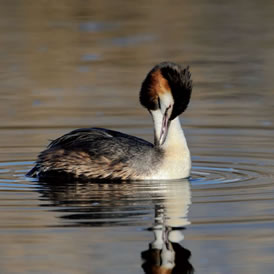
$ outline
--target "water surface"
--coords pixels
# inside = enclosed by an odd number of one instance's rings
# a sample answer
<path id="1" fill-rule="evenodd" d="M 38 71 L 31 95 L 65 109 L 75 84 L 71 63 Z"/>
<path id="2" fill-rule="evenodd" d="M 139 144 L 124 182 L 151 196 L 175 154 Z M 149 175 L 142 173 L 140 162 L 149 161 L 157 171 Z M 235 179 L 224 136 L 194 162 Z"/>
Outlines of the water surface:
<path id="1" fill-rule="evenodd" d="M 173 273 L 273 273 L 274 237 L 274 96 L 273 64 L 274 58 L 273 18 L 274 6 L 271 1 L 168 1 L 111 2 L 100 1 L 0 1 L 0 58 L 0 248 L 0 273 L 162 273 L 172 269 Z M 37 154 L 53 139 L 75 128 L 95 126 L 118 130 L 153 141 L 152 123 L 146 110 L 139 105 L 138 96 L 141 82 L 153 65 L 165 60 L 190 65 L 194 86 L 191 104 L 181 119 L 192 155 L 193 167 L 190 180 L 118 183 L 76 182 L 66 184 L 56 181 L 48 183 L 27 179 L 24 175 L 33 165 Z"/>

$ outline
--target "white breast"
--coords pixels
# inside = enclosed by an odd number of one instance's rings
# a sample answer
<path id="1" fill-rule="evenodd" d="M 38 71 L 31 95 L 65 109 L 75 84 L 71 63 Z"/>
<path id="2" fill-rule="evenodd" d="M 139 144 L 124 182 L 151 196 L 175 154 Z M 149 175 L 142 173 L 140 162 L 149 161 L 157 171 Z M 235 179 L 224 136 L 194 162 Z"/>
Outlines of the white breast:
<path id="1" fill-rule="evenodd" d="M 187 152 L 189 153 L 176 150 L 175 152 L 169 155 L 167 154 L 164 159 L 162 164 L 157 171 L 156 171 L 146 178 L 147 179 L 157 180 L 170 179 L 177 179 L 186 178 L 190 176 L 191 166 L 191 159 L 189 151 Z"/>
<path id="2" fill-rule="evenodd" d="M 164 153 L 162 163 L 159 167 L 148 179 L 176 179 L 185 178 L 189 177 L 191 168 L 191 159 L 190 152 L 188 148 L 185 136 L 181 126 L 179 118 L 178 117 L 171 121 L 167 137 L 165 142 L 161 148 L 163 149 Z"/>

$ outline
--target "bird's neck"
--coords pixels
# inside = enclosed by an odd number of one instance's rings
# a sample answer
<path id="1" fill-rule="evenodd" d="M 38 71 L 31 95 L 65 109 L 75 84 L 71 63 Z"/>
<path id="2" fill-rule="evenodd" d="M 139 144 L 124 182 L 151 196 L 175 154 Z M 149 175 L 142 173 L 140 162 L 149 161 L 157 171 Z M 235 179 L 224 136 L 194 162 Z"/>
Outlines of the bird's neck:
<path id="1" fill-rule="evenodd" d="M 167 136 L 165 141 L 163 145 L 160 146 L 163 150 L 168 150 L 174 148 L 185 150 L 187 152 L 189 151 L 188 148 L 185 136 L 180 123 L 179 117 L 176 117 L 175 119 L 171 121 L 169 127 Z M 155 110 L 151 112 L 154 124 L 154 143 L 155 147 L 159 147 L 159 142 L 161 132 L 162 122 L 163 116 L 160 110 Z"/>
<path id="2" fill-rule="evenodd" d="M 176 117 L 175 119 L 170 122 L 168 133 L 165 141 L 161 148 L 165 151 L 172 149 L 185 151 L 185 152 L 189 153 L 189 151 L 184 133 L 181 126 L 180 122 L 179 117 Z"/>
<path id="3" fill-rule="evenodd" d="M 162 121 L 163 117 L 159 110 L 154 110 L 156 111 L 151 111 L 154 123 L 154 133 L 155 147 L 163 151 L 163 156 L 161 160 L 161 164 L 160 168 L 155 176 L 156 179 L 174 179 L 185 178 L 190 175 L 191 163 L 191 159 L 185 136 L 183 131 L 181 127 L 180 121 L 178 117 L 171 121 L 169 127 L 167 136 L 165 141 L 163 145 L 159 146 L 159 140 L 161 131 Z"/>
<path id="4" fill-rule="evenodd" d="M 165 170 L 165 174 L 163 178 L 172 179 L 186 178 L 189 177 L 191 168 L 191 158 L 190 153 L 184 133 L 181 127 L 180 121 L 178 117 L 173 120 L 170 123 L 168 134 L 164 144 L 160 147 L 164 153 L 163 156 L 161 170 Z"/>

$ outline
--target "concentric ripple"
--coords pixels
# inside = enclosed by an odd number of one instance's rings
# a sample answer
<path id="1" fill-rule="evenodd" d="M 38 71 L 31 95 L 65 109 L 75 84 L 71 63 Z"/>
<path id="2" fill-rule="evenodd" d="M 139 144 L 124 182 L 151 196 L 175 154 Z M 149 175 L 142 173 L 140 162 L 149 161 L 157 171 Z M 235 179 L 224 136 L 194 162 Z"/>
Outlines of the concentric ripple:
<path id="1" fill-rule="evenodd" d="M 149 228 L 155 219 L 159 223 L 164 222 L 176 227 L 183 227 L 189 223 L 187 216 L 188 208 L 191 203 L 192 196 L 194 203 L 206 203 L 209 207 L 217 203 L 221 204 L 236 201 L 243 201 L 247 199 L 263 199 L 274 196 L 268 191 L 272 189 L 273 179 L 273 174 L 264 171 L 270 168 L 261 160 L 261 166 L 241 158 L 235 159 L 227 158 L 226 162 L 223 158 L 199 157 L 195 156 L 190 180 L 160 181 L 149 182 L 144 181 L 117 183 L 103 183 L 99 181 L 86 183 L 80 182 L 39 182 L 35 179 L 26 178 L 25 175 L 35 162 L 29 161 L 0 163 L 0 185 L 1 205 L 8 208 L 18 208 L 17 213 L 23 210 L 25 214 L 34 207 L 40 206 L 56 213 L 59 219 L 58 225 L 53 223 L 47 223 L 47 226 L 124 226 L 132 226 L 141 225 Z M 23 200 L 30 201 L 22 207 L 22 200 L 16 198 L 21 192 L 24 196 Z M 215 218 L 210 222 L 218 222 Z"/>
<path id="2" fill-rule="evenodd" d="M 26 172 L 33 162 L 29 161 L 15 161 L 13 162 L 5 162 L 0 163 L 0 191 L 16 189 L 21 189 L 21 190 L 26 188 L 36 187 L 35 185 L 31 183 L 31 180 L 27 181 L 26 179 L 25 181 L 25 174 Z"/>
<path id="3" fill-rule="evenodd" d="M 229 183 L 233 183 L 241 181 L 245 181 L 250 179 L 252 178 L 249 173 L 242 170 L 241 170 L 233 168 L 223 168 L 213 167 L 199 166 L 195 166 L 194 168 L 193 166 L 192 177 L 193 178 L 192 183 L 195 185 L 214 184 Z"/>
<path id="4" fill-rule="evenodd" d="M 263 167 L 266 167 L 266 165 L 256 165 L 252 166 L 251 163 L 244 163 L 241 159 L 237 159 L 239 163 L 235 164 L 235 158 L 233 162 L 228 161 L 224 162 L 220 161 L 216 161 L 216 156 L 214 162 L 207 160 L 201 160 L 201 157 L 196 157 L 193 164 L 190 181 L 192 186 L 201 186 L 221 184 L 237 183 L 241 183 L 258 179 L 263 177 L 269 179 L 273 178 L 273 174 L 265 171 Z M 8 162 L 0 163 L 0 188 L 11 188 L 15 186 L 19 187 L 18 183 L 24 184 L 24 182 L 28 184 L 28 186 L 30 182 L 36 182 L 36 179 L 26 178 L 25 175 L 29 169 L 33 166 L 34 162 L 32 161 L 17 161 L 12 162 Z M 251 167 L 255 167 L 252 170 Z"/>

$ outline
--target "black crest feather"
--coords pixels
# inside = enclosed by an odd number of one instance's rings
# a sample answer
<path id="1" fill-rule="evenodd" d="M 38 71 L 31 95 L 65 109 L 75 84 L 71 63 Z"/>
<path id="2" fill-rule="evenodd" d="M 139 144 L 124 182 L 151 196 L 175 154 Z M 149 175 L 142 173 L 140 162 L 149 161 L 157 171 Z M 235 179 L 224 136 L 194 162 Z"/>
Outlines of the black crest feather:
<path id="1" fill-rule="evenodd" d="M 168 82 L 170 86 L 174 102 L 173 110 L 171 115 L 170 120 L 172 120 L 185 111 L 189 103 L 191 95 L 192 89 L 192 85 L 191 74 L 189 70 L 189 65 L 185 68 L 179 65 L 170 62 L 162 63 L 161 72 L 163 76 Z"/>
<path id="2" fill-rule="evenodd" d="M 188 67 L 184 68 L 177 64 L 170 62 L 162 62 L 154 67 L 148 74 L 142 84 L 140 95 L 140 101 L 143 106 L 150 110 L 155 110 L 159 108 L 158 99 L 158 95 L 153 90 L 156 80 L 154 75 L 157 71 L 161 74 L 163 78 L 167 80 L 169 86 L 174 100 L 173 110 L 171 114 L 170 120 L 172 120 L 185 111 L 187 107 L 190 100 L 192 88 L 192 84 L 191 75 Z"/>

